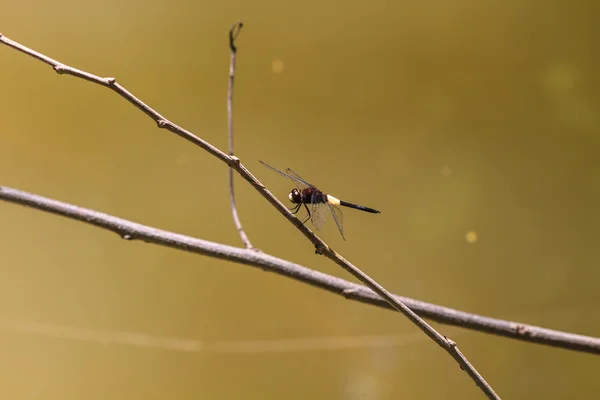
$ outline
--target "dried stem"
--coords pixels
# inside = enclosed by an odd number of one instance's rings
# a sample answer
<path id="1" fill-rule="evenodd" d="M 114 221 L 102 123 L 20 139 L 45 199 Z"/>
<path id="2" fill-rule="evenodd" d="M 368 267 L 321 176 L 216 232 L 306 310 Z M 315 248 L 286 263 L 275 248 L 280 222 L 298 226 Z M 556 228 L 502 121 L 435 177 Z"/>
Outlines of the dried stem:
<path id="1" fill-rule="evenodd" d="M 315 247 L 317 253 L 325 256 L 333 261 L 355 277 L 385 300 L 389 305 L 403 314 L 428 336 L 451 355 L 489 399 L 500 399 L 490 386 L 459 350 L 455 342 L 441 335 L 421 318 L 369 276 L 338 254 L 298 219 L 259 181 L 250 172 L 240 161 L 237 157 L 228 155 L 197 136 L 166 119 L 116 82 L 116 78 L 102 78 L 93 74 L 70 67 L 7 38 L 0 34 L 0 42 L 52 66 L 57 73 L 72 75 L 109 88 L 117 93 L 157 122 L 159 128 L 164 128 L 197 145 L 227 164 L 237 172 L 245 179 L 304 235 Z"/>
<path id="2" fill-rule="evenodd" d="M 237 48 L 235 45 L 235 41 L 243 26 L 243 22 L 239 21 L 234 23 L 229 32 L 229 46 L 231 51 L 229 73 L 229 79 L 227 100 L 228 122 L 228 148 L 230 157 L 234 155 L 234 141 L 233 118 L 233 89 L 235 76 L 235 72 Z M 253 249 L 252 245 L 242 226 L 237 210 L 234 191 L 234 179 L 233 170 L 230 166 L 228 173 L 229 177 L 229 188 L 230 202 L 233 219 L 239 235 L 246 248 Z"/>
<path id="3" fill-rule="evenodd" d="M 394 310 L 387 302 L 367 287 L 307 268 L 267 254 L 215 243 L 142 225 L 106 214 L 0 185 L 0 200 L 29 207 L 93 225 L 116 233 L 127 240 L 141 240 L 159 245 L 230 261 L 255 267 L 311 285 L 359 302 L 391 310 Z M 548 329 L 513 321 L 500 320 L 445 307 L 401 296 L 393 295 L 421 316 L 441 323 L 529 342 L 593 354 L 600 354 L 600 338 L 596 338 Z"/>

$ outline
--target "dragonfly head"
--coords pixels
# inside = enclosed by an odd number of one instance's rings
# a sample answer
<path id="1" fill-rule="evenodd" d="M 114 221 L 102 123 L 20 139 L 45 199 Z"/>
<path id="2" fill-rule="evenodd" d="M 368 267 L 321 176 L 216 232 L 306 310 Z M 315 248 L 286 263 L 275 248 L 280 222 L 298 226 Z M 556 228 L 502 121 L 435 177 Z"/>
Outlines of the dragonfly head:
<path id="1" fill-rule="evenodd" d="M 294 189 L 289 193 L 288 197 L 291 202 L 295 204 L 300 204 L 301 202 L 301 196 L 300 192 L 296 189 Z"/>

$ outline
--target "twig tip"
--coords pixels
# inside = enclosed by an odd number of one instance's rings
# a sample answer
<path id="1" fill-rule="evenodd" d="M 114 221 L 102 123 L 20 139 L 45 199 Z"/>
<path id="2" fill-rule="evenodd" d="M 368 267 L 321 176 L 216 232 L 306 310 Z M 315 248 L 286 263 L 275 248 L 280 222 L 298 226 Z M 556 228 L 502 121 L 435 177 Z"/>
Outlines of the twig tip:
<path id="1" fill-rule="evenodd" d="M 238 51 L 235 45 L 235 41 L 239 35 L 242 27 L 245 25 L 242 21 L 236 21 L 231 27 L 229 31 L 229 43 L 230 49 L 234 52 Z"/>

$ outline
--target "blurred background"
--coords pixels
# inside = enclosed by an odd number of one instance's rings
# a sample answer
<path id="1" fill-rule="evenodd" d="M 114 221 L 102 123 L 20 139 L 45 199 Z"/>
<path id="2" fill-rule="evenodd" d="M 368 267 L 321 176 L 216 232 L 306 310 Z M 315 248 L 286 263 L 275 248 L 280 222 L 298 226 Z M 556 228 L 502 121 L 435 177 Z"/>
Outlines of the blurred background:
<path id="1" fill-rule="evenodd" d="M 286 201 L 291 184 L 257 163 L 260 158 L 281 169 L 289 167 L 336 196 L 383 211 L 378 215 L 346 210 L 344 243 L 332 222 L 319 234 L 335 249 L 395 293 L 467 311 L 599 337 L 600 177 L 600 103 L 598 6 L 586 1 L 398 1 L 210 2 L 154 1 L 54 2 L 5 0 L 1 8 L 0 33 L 68 65 L 102 76 L 115 76 L 125 87 L 174 122 L 226 151 L 226 98 L 229 58 L 227 31 L 236 19 L 246 22 L 240 36 L 235 94 L 236 156 L 281 199 Z M 126 242 L 113 233 L 21 206 L 0 202 L 0 393 L 10 399 L 113 399 L 150 398 L 338 399 L 447 398 L 480 399 L 483 395 L 453 360 L 400 315 L 347 300 L 260 270 L 138 242 Z M 166 131 L 110 90 L 53 72 L 50 67 L 5 46 L 0 47 L 0 184 L 108 213 L 140 223 L 241 247 L 229 210 L 226 166 L 200 149 Z M 502 397 L 537 399 L 586 398 L 600 390 L 599 357 L 521 342 L 436 324 L 442 334 L 450 336 Z M 245 182 L 235 177 L 240 218 L 254 245 L 266 252 L 350 280 L 342 270 L 314 253 L 309 242 Z"/>

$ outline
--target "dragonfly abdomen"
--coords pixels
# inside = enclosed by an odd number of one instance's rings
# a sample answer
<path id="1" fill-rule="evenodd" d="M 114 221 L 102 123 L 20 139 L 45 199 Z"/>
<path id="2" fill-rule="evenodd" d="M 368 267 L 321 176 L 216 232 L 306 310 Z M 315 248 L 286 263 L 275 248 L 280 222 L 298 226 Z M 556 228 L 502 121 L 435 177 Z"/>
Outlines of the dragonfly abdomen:
<path id="1" fill-rule="evenodd" d="M 346 207 L 353 208 L 359 210 L 365 211 L 371 213 L 381 213 L 380 211 L 367 207 L 358 205 L 351 203 L 343 201 L 340 201 L 339 204 Z"/>

